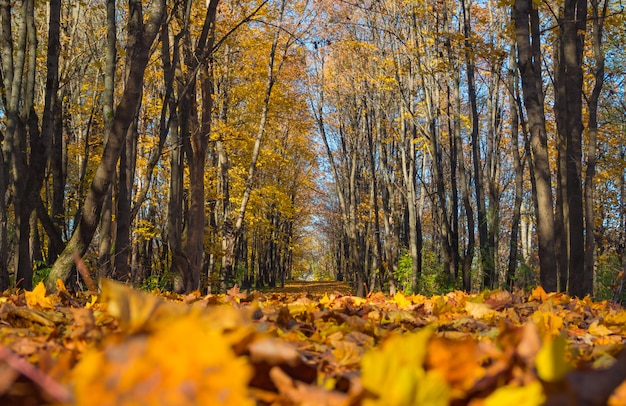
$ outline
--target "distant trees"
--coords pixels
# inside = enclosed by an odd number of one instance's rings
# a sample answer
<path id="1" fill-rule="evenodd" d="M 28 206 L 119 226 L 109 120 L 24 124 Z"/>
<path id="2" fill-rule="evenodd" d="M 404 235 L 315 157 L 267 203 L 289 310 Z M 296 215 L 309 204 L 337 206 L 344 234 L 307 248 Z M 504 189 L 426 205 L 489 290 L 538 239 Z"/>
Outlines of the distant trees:
<path id="1" fill-rule="evenodd" d="M 0 289 L 15 283 L 27 288 L 48 274 L 48 287 L 55 288 L 55 278 L 70 279 L 76 252 L 98 266 L 97 274 L 140 284 L 157 278 L 160 284 L 189 291 L 210 285 L 217 288 L 236 283 L 273 284 L 283 282 L 298 264 L 293 257 L 308 219 L 311 182 L 317 170 L 306 106 L 297 86 L 304 74 L 304 52 L 299 39 L 306 32 L 306 6 L 297 2 L 274 3 L 267 0 L 243 5 L 227 2 L 171 2 L 164 0 L 145 5 L 129 0 L 124 8 L 114 2 L 51 2 L 49 6 L 31 1 L 0 3 L 2 34 L 0 128 L 3 139 L 0 176 Z M 222 251 L 217 235 L 228 241 L 228 250 Z M 254 70 L 241 70 L 255 59 Z M 284 24 L 274 22 L 287 12 Z M 227 225 L 234 223 L 236 232 L 231 234 Z M 228 153 L 227 162 L 219 161 Z"/>
<path id="2" fill-rule="evenodd" d="M 360 295 L 375 290 L 423 292 L 460 288 L 468 290 L 541 284 L 548 290 L 564 290 L 580 296 L 592 293 L 606 295 L 626 257 L 623 228 L 626 217 L 624 152 L 619 140 L 624 131 L 623 80 L 623 11 L 607 1 L 587 0 L 485 2 L 428 0 L 409 2 L 389 0 L 350 4 L 323 0 L 195 1 L 50 2 L 0 0 L 0 138 L 0 290 L 15 284 L 27 288 L 44 278 L 52 289 L 57 278 L 81 282 L 74 268 L 74 253 L 81 254 L 95 274 L 152 287 L 175 288 L 182 291 L 281 284 L 300 270 L 321 269 L 352 282 Z"/>
<path id="3" fill-rule="evenodd" d="M 333 27 L 321 31 L 313 63 L 317 62 L 313 99 L 320 133 L 325 140 L 336 187 L 344 234 L 328 235 L 347 242 L 335 244 L 338 262 L 352 268 L 348 272 L 357 284 L 368 283 L 367 290 L 397 283 L 389 275 L 399 277 L 403 289 L 417 292 L 428 288 L 428 254 L 437 256 L 439 287 L 486 288 L 534 282 L 526 270 L 538 268 L 538 281 L 548 290 L 566 290 L 579 297 L 593 292 L 596 224 L 593 213 L 600 203 L 593 198 L 597 166 L 597 102 L 602 97 L 603 69 L 602 29 L 609 7 L 604 1 L 591 4 L 589 19 L 586 1 L 542 2 L 517 0 L 508 5 L 492 2 L 425 1 L 406 3 L 389 0 L 356 7 L 319 4 L 323 14 Z M 393 250 L 367 251 L 368 241 L 377 241 L 411 257 L 411 270 L 408 276 L 396 268 L 388 275 L 379 264 L 399 263 Z M 390 208 L 381 216 L 394 231 L 382 233 L 376 225 L 379 219 L 358 214 L 379 207 Z M 382 140 L 381 148 L 372 157 L 367 147 L 368 138 Z M 344 249 L 353 238 L 356 229 L 361 248 L 355 256 L 352 250 Z M 536 255 L 529 248 L 529 231 L 536 236 Z M 592 77 L 594 86 L 585 88 L 583 76 Z M 530 225 L 525 207 L 531 209 L 535 221 Z M 376 123 L 372 126 L 351 124 L 363 121 Z M 556 45 L 553 50 L 544 46 L 549 40 Z M 587 129 L 583 124 L 586 116 L 591 120 Z M 363 146 L 353 150 L 350 145 Z"/>

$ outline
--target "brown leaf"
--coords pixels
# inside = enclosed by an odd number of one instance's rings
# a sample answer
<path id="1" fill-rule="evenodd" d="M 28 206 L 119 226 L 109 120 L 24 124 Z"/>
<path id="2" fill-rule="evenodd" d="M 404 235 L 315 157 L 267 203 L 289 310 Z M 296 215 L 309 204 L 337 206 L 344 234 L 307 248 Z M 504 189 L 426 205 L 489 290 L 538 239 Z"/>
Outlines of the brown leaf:
<path id="1" fill-rule="evenodd" d="M 4 362 L 0 362 L 0 397 L 6 393 L 11 387 L 20 374 L 17 371 Z"/>
<path id="2" fill-rule="evenodd" d="M 249 347 L 250 359 L 253 363 L 266 362 L 271 365 L 287 364 L 288 365 L 294 366 L 301 363 L 301 357 L 298 351 L 291 344 L 272 338 L 266 338 L 251 343 Z"/>
<path id="3" fill-rule="evenodd" d="M 304 406 L 322 406 L 320 405 L 333 406 L 346 405 L 349 399 L 347 395 L 336 391 L 329 391 L 291 379 L 284 371 L 277 367 L 273 367 L 269 373 L 273 382 L 284 399 L 292 404 Z"/>

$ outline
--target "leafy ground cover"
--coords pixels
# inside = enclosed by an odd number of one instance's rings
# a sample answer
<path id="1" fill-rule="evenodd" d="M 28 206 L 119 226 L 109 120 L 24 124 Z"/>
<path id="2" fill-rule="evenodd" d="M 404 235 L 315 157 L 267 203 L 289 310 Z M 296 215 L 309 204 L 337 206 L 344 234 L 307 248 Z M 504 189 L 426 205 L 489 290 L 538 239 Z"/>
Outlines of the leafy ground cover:
<path id="1" fill-rule="evenodd" d="M 42 284 L 32 292 L 13 290 L 0 295 L 0 404 L 65 404 L 132 405 L 137 404 L 260 405 L 507 405 L 626 404 L 626 359 L 621 353 L 626 331 L 626 311 L 613 303 L 571 298 L 563 294 L 546 294 L 540 287 L 529 293 L 493 291 L 470 295 L 458 291 L 435 297 L 372 294 L 366 298 L 353 297 L 343 284 L 292 284 L 277 292 L 241 292 L 237 287 L 222 295 L 148 293 L 104 280 L 100 291 L 71 295 L 61 283 L 55 294 L 47 294 Z"/>

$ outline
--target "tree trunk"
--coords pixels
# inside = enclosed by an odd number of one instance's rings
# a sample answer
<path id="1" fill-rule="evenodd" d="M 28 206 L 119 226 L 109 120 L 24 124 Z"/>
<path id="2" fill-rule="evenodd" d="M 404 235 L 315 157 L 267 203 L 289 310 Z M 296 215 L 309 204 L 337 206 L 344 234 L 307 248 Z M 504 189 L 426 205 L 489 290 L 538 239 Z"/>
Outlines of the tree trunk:
<path id="1" fill-rule="evenodd" d="M 509 288 L 513 288 L 518 262 L 519 232 L 520 226 L 522 201 L 523 197 L 523 164 L 520 156 L 519 145 L 519 124 L 518 105 L 519 101 L 518 97 L 519 91 L 515 53 L 515 44 L 513 43 L 511 47 L 512 51 L 510 55 L 507 81 L 509 96 L 509 109 L 511 116 L 511 150 L 515 175 L 515 192 L 513 214 L 511 225 L 511 230 L 508 266 L 506 276 L 506 284 Z"/>
<path id="2" fill-rule="evenodd" d="M 538 10 L 534 8 L 532 0 L 515 0 L 512 11 L 515 24 L 519 65 L 522 82 L 523 98 L 527 113 L 535 174 L 536 188 L 535 194 L 537 203 L 537 233 L 539 249 L 540 273 L 540 283 L 546 291 L 555 291 L 557 287 L 554 235 L 554 220 L 550 170 L 548 156 L 547 138 L 544 111 L 544 102 L 542 86 L 540 38 L 539 29 L 539 17 Z"/>
<path id="3" fill-rule="evenodd" d="M 144 75 L 144 71 L 148 61 L 151 46 L 161 25 L 161 21 L 165 12 L 165 0 L 156 1 L 152 3 L 150 15 L 144 25 L 141 1 L 137 0 L 129 0 L 129 26 L 128 49 L 129 71 L 125 84 L 125 88 L 120 101 L 116 109 L 107 142 L 104 148 L 101 160 L 97 168 L 84 203 L 80 220 L 71 238 L 66 247 L 52 267 L 50 274 L 46 281 L 47 288 L 53 292 L 56 288 L 56 279 L 66 280 L 73 265 L 73 254 L 78 253 L 83 256 L 91 242 L 99 221 L 103 202 L 111 184 L 115 170 L 129 126 L 135 117 L 138 106 L 141 102 Z"/>
<path id="4" fill-rule="evenodd" d="M 595 247 L 595 221 L 594 198 L 594 187 L 596 160 L 596 151 L 598 124 L 597 119 L 599 99 L 604 82 L 604 53 L 602 49 L 603 39 L 603 25 L 608 6 L 608 0 L 604 1 L 601 9 L 598 0 L 591 0 L 592 20 L 592 46 L 595 63 L 593 74 L 595 82 L 592 93 L 587 102 L 589 111 L 588 124 L 589 138 L 587 146 L 587 164 L 584 187 L 585 199 L 585 259 L 583 285 L 586 294 L 593 294 Z"/>
<path id="5" fill-rule="evenodd" d="M 51 1 L 48 31 L 49 40 L 46 63 L 46 88 L 44 96 L 42 131 L 39 130 L 39 118 L 34 107 L 37 58 L 37 33 L 35 23 L 34 0 L 22 1 L 22 6 L 17 47 L 13 48 L 10 1 L 0 3 L 2 18 L 2 55 L 5 80 L 3 84 L 3 93 L 7 120 L 3 150 L 6 159 L 11 168 L 17 246 L 16 251 L 16 284 L 27 289 L 32 289 L 33 266 L 29 250 L 30 230 L 30 217 L 34 210 L 43 182 L 47 165 L 49 141 L 53 133 L 58 84 L 58 72 L 60 25 L 60 0 Z"/>
<path id="6" fill-rule="evenodd" d="M 225 250 L 223 254 L 222 267 L 223 279 L 227 281 L 226 276 L 232 274 L 232 269 L 234 262 L 234 249 L 242 229 L 245 215 L 254 184 L 256 169 L 262 140 L 265 133 L 268 116 L 272 90 L 289 45 L 285 45 L 283 52 L 283 59 L 278 63 L 276 56 L 277 49 L 282 27 L 282 20 L 284 15 L 286 4 L 286 0 L 282 0 L 280 4 L 280 14 L 277 28 L 274 35 L 269 57 L 268 74 L 266 84 L 265 94 L 260 118 L 254 143 L 243 195 L 242 200 L 231 230 L 224 229 L 224 240 L 222 245 Z"/>
<path id="7" fill-rule="evenodd" d="M 463 16 L 464 36 L 465 40 L 464 44 L 466 61 L 466 68 L 468 91 L 468 95 L 470 100 L 472 123 L 471 128 L 472 158 L 474 174 L 474 181 L 475 197 L 477 208 L 479 239 L 481 267 L 483 274 L 483 287 L 489 289 L 493 287 L 495 280 L 495 272 L 493 252 L 493 248 L 489 244 L 489 226 L 485 203 L 485 197 L 483 189 L 483 179 L 482 160 L 480 154 L 479 121 L 476 90 L 475 87 L 475 68 L 473 52 L 471 43 L 472 35 L 470 21 L 470 17 L 467 15 L 469 11 L 465 4 L 465 0 L 461 0 L 461 4 Z"/>
<path id="8" fill-rule="evenodd" d="M 5 202 L 5 198 L 8 187 L 8 167 L 4 158 L 4 152 L 0 150 L 0 291 L 4 291 L 9 288 L 10 282 L 8 268 L 8 229 L 7 206 Z"/>
<path id="9" fill-rule="evenodd" d="M 392 228 L 390 223 L 390 219 L 393 215 L 390 206 L 390 197 L 392 184 L 389 175 L 390 168 L 388 164 L 387 156 L 387 152 L 383 145 L 382 139 L 384 138 L 382 131 L 380 120 L 376 120 L 376 123 L 378 136 L 376 140 L 376 154 L 380 157 L 382 170 L 382 180 L 383 184 L 381 188 L 382 217 L 383 221 L 383 229 L 382 248 L 386 264 L 381 264 L 386 272 L 389 282 L 389 295 L 395 295 L 397 287 L 397 282 L 395 274 L 396 258 L 393 251 L 394 243 L 394 237 L 392 233 Z"/>
<path id="10" fill-rule="evenodd" d="M 115 0 L 107 0 L 106 4 L 107 16 L 107 43 L 103 95 L 102 97 L 105 138 L 110 130 L 113 121 L 114 115 L 113 111 L 114 107 L 115 74 L 117 59 L 117 41 L 116 18 L 116 9 Z M 104 199 L 102 212 L 100 221 L 99 238 L 99 256 L 98 261 L 100 274 L 108 277 L 112 275 L 111 251 L 112 245 L 112 191 L 109 189 Z"/>
<path id="11" fill-rule="evenodd" d="M 196 48 L 192 58 L 188 60 L 188 66 L 193 73 L 189 81 L 190 88 L 194 88 L 196 68 L 201 68 L 203 72 L 201 83 L 202 99 L 202 114 L 200 127 L 193 129 L 188 134 L 182 133 L 187 143 L 187 159 L 189 170 L 190 193 L 186 244 L 184 250 L 189 266 L 187 272 L 183 274 L 184 290 L 189 291 L 198 290 L 204 255 L 205 213 L 205 193 L 204 176 L 209 136 L 211 129 L 213 101 L 213 88 L 214 90 L 211 56 L 213 52 L 216 14 L 219 0 L 210 0 L 207 4 L 207 9 L 201 35 L 198 39 Z M 195 108 L 192 97 L 195 93 L 195 89 L 186 96 L 189 108 Z M 181 125 L 183 120 L 181 115 Z"/>
<path id="12" fill-rule="evenodd" d="M 409 252 L 412 260 L 411 281 L 411 293 L 417 293 L 419 289 L 419 282 L 421 278 L 419 264 L 418 240 L 417 219 L 417 192 L 415 183 L 416 181 L 416 171 L 415 154 L 413 144 L 413 125 L 406 122 L 409 120 L 401 120 L 401 133 L 403 137 L 400 142 L 401 165 L 403 184 L 406 191 L 406 199 L 408 219 Z"/>
<path id="13" fill-rule="evenodd" d="M 186 127 L 186 124 L 179 129 L 179 123 L 178 106 L 174 97 L 166 97 L 167 106 L 169 113 L 169 131 L 172 148 L 170 154 L 170 169 L 169 190 L 166 233 L 168 246 L 172 256 L 169 271 L 172 275 L 185 275 L 188 271 L 189 264 L 183 252 L 182 242 L 183 222 L 183 175 L 184 171 L 183 158 L 183 138 L 182 134 Z M 166 89 L 166 94 L 173 92 L 174 78 L 179 67 L 179 45 L 176 39 L 170 48 L 170 36 L 164 21 L 161 32 L 162 58 L 164 77 L 164 85 Z M 185 109 L 186 97 L 185 95 L 179 107 L 184 110 L 183 116 L 189 112 Z M 170 50 L 171 48 L 173 52 L 170 61 Z M 185 86 L 180 84 L 179 90 Z"/>
<path id="14" fill-rule="evenodd" d="M 466 245 L 461 263 L 463 289 L 467 292 L 471 292 L 471 268 L 474 257 L 475 245 L 475 228 L 473 208 L 471 202 L 470 182 L 465 167 L 464 146 L 461 134 L 461 110 L 460 87 L 460 76 L 457 72 L 454 76 L 454 103 L 453 108 L 454 126 L 453 135 L 455 143 L 455 148 L 458 153 L 458 169 L 462 200 L 467 224 L 467 240 Z M 454 254 L 458 255 L 458 251 Z"/>
<path id="15" fill-rule="evenodd" d="M 135 168 L 137 141 L 138 137 L 137 128 L 137 115 L 129 127 L 125 142 L 121 153 L 119 165 L 119 180 L 115 202 L 117 203 L 116 218 L 115 246 L 114 255 L 114 267 L 113 278 L 122 281 L 127 281 L 131 280 L 131 270 L 129 262 L 131 250 L 131 207 L 133 182 L 135 175 Z"/>
<path id="16" fill-rule="evenodd" d="M 556 77 L 557 96 L 561 96 L 558 105 L 558 112 L 556 116 L 565 145 L 565 152 L 561 148 L 559 152 L 564 155 L 566 174 L 563 218 L 569 242 L 568 251 L 568 290 L 570 295 L 582 297 L 586 294 L 584 283 L 584 236 L 583 213 L 582 170 L 582 89 L 583 83 L 582 60 L 586 22 L 587 0 L 565 0 L 563 15 L 559 20 L 558 56 L 556 60 L 557 66 L 554 70 L 559 73 Z"/>

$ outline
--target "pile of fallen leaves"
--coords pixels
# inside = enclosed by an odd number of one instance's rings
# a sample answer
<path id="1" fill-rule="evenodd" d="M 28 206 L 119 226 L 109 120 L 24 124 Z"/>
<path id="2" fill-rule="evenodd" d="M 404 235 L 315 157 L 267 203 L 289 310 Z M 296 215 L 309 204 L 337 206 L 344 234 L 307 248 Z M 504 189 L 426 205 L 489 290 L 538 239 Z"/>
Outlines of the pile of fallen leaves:
<path id="1" fill-rule="evenodd" d="M 451 405 L 626 404 L 626 357 L 621 352 L 626 332 L 626 311 L 612 303 L 570 298 L 563 294 L 547 294 L 539 287 L 529 294 L 491 291 L 471 295 L 459 292 L 434 297 L 373 294 L 364 299 L 343 293 L 311 294 L 240 292 L 236 287 L 223 295 L 179 295 L 157 292 L 149 294 L 104 279 L 100 291 L 70 295 L 60 282 L 55 294 L 47 294 L 42 284 L 31 292 L 16 290 L 4 292 L 0 297 L 0 404 L 195 405 Z"/>

